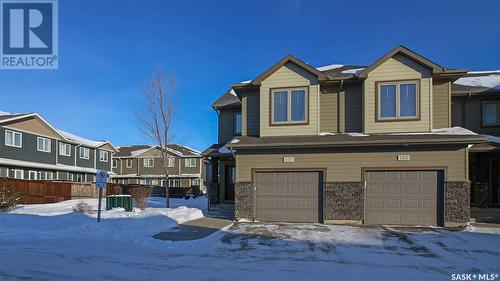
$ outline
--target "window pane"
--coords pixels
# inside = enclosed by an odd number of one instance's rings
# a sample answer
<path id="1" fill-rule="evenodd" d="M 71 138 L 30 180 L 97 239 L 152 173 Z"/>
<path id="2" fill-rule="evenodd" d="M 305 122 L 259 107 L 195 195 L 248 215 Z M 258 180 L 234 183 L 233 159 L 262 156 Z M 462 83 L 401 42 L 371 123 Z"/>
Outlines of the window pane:
<path id="1" fill-rule="evenodd" d="M 416 103 L 417 105 L 416 98 L 416 84 L 401 84 L 400 87 L 400 116 L 403 117 L 412 117 L 416 116 L 417 109 Z"/>
<path id="2" fill-rule="evenodd" d="M 14 145 L 17 146 L 21 146 L 21 134 L 17 133 L 15 134 L 14 135 Z"/>
<path id="3" fill-rule="evenodd" d="M 491 103 L 485 102 L 483 106 L 483 123 L 486 125 L 492 125 L 497 123 L 497 114 L 498 116 L 497 108 L 497 104 L 495 103 Z"/>
<path id="4" fill-rule="evenodd" d="M 305 91 L 303 90 L 299 90 L 295 91 L 291 91 L 291 120 L 294 121 L 305 121 Z"/>
<path id="5" fill-rule="evenodd" d="M 6 143 L 10 145 L 14 145 L 13 134 L 12 132 L 8 132 L 7 130 L 6 135 Z"/>
<path id="6" fill-rule="evenodd" d="M 384 118 L 395 117 L 396 117 L 396 85 L 384 85 L 380 87 L 380 117 Z"/>
<path id="7" fill-rule="evenodd" d="M 241 112 L 237 113 L 235 113 L 234 118 L 234 132 L 237 134 L 241 134 L 242 121 L 241 116 Z"/>
<path id="8" fill-rule="evenodd" d="M 283 122 L 288 120 L 287 116 L 288 112 L 288 94 L 285 90 L 285 92 L 281 91 L 282 92 L 275 92 L 274 95 L 274 119 L 272 119 L 276 122 Z"/>

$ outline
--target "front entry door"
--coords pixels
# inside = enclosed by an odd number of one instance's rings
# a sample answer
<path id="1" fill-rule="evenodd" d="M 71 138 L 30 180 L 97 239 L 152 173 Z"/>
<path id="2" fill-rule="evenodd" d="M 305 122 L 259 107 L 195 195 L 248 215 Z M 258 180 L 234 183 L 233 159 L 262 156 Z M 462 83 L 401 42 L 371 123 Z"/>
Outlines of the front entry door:
<path id="1" fill-rule="evenodd" d="M 235 191 L 235 166 L 226 166 L 225 171 L 225 200 L 234 201 Z"/>

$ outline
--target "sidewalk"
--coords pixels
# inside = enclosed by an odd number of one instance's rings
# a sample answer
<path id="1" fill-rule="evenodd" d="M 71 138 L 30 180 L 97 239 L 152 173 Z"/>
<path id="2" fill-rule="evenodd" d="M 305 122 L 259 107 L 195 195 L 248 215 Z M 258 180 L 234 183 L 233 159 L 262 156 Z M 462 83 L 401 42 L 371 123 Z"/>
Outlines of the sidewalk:
<path id="1" fill-rule="evenodd" d="M 158 233 L 153 236 L 153 238 L 162 240 L 177 241 L 192 240 L 196 240 L 204 238 L 229 225 L 234 221 L 222 219 L 203 217 L 205 218 L 202 218 L 186 222 L 170 229 L 167 231 Z"/>

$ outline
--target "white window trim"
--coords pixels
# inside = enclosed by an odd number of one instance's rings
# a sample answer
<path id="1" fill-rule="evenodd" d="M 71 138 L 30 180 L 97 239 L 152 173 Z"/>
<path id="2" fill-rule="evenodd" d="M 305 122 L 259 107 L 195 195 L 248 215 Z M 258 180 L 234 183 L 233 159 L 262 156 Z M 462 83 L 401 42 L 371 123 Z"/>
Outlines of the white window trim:
<path id="1" fill-rule="evenodd" d="M 90 160 L 90 149 L 86 147 L 79 147 L 79 158 L 88 160 L 89 158 Z M 83 151 L 87 151 L 88 152 L 86 158 L 85 156 L 85 152 L 83 158 L 82 156 L 82 152 L 81 154 L 82 149 Z"/>
<path id="2" fill-rule="evenodd" d="M 33 170 L 30 170 L 28 173 L 28 178 L 31 180 L 37 180 L 38 179 L 38 175 L 37 171 Z M 31 179 L 31 175 L 32 173 L 34 174 L 34 178 L 32 179 Z"/>
<path id="3" fill-rule="evenodd" d="M 71 145 L 66 143 L 60 142 L 59 143 L 59 155 L 66 156 L 71 156 Z M 65 149 L 63 148 L 68 147 L 69 147 L 69 154 L 67 154 L 65 153 Z"/>
<path id="4" fill-rule="evenodd" d="M 37 142 L 36 147 L 37 145 L 37 151 L 49 153 L 51 152 L 51 144 L 52 140 L 48 138 L 42 137 L 37 137 Z M 40 141 L 42 141 L 45 146 L 45 141 L 48 141 L 48 150 L 46 150 L 40 149 L 39 144 Z"/>
<path id="5" fill-rule="evenodd" d="M 100 150 L 99 151 L 99 161 L 102 162 L 109 162 L 109 153 L 108 151 Z M 106 155 L 106 157 L 103 157 L 105 158 L 104 161 L 102 156 L 102 155 Z"/>
<path id="6" fill-rule="evenodd" d="M 126 168 L 131 168 L 133 165 L 133 160 L 129 158 L 130 159 L 126 159 Z M 130 166 L 129 164 L 130 161 Z"/>
<path id="7" fill-rule="evenodd" d="M 143 166 L 149 168 L 154 167 L 154 158 L 144 158 L 143 161 Z M 152 163 L 150 166 L 150 161 L 152 161 Z M 147 166 L 146 164 L 147 162 Z"/>
<path id="8" fill-rule="evenodd" d="M 309 120 L 309 87 L 306 86 L 302 87 L 278 88 L 272 89 L 270 97 L 270 112 L 271 116 L 270 120 L 272 125 L 295 125 L 308 124 Z M 287 121 L 274 121 L 274 94 L 277 92 L 287 92 Z M 292 115 L 292 91 L 298 91 L 301 90 L 305 90 L 304 105 L 304 120 L 296 121 L 291 121 Z"/>
<path id="9" fill-rule="evenodd" d="M 170 157 L 167 157 L 167 167 L 175 167 L 176 158 L 172 156 L 168 156 Z M 171 162 L 170 160 L 172 160 L 172 164 Z"/>
<path id="10" fill-rule="evenodd" d="M 381 82 L 377 83 L 377 109 L 376 107 L 377 113 L 377 121 L 387 121 L 387 120 L 391 121 L 395 120 L 400 121 L 417 121 L 420 117 L 420 83 L 415 80 L 403 80 L 399 81 Z M 416 107 L 415 116 L 406 116 L 400 117 L 400 84 L 415 84 L 416 92 L 416 102 L 415 100 Z M 396 117 L 382 117 L 381 89 L 382 86 L 390 86 L 393 85 L 396 87 Z"/>
<path id="11" fill-rule="evenodd" d="M 112 159 L 111 163 L 112 161 L 112 168 L 117 168 L 117 159 Z"/>
<path id="12" fill-rule="evenodd" d="M 5 145 L 7 146 L 19 148 L 22 148 L 22 138 L 23 136 L 21 132 L 18 132 L 10 130 L 5 130 L 5 136 L 4 134 L 5 140 Z M 7 133 L 12 133 L 13 135 L 13 144 L 8 144 L 7 141 Z M 15 145 L 15 134 L 19 134 L 20 136 L 20 144 L 19 146 Z"/>
<path id="13" fill-rule="evenodd" d="M 24 179 L 24 170 L 20 169 L 14 169 L 14 178 L 17 179 Z M 18 171 L 22 172 L 21 173 L 21 178 L 16 177 Z"/>
<path id="14" fill-rule="evenodd" d="M 186 158 L 185 161 L 185 167 L 195 167 L 197 166 L 196 159 L 196 158 Z M 191 165 L 191 161 L 194 159 L 194 165 Z"/>

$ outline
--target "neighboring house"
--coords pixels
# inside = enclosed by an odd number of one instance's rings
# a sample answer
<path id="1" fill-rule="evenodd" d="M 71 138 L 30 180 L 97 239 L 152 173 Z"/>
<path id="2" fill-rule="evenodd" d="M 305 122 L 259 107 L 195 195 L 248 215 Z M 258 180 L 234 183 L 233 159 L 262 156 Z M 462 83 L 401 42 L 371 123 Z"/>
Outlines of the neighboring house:
<path id="1" fill-rule="evenodd" d="M 466 70 L 445 68 L 400 45 L 368 66 L 331 65 L 315 68 L 292 56 L 287 56 L 252 80 L 236 84 L 212 105 L 219 115 L 219 141 L 202 153 L 210 161 L 209 186 L 210 206 L 235 202 L 235 218 L 264 221 L 385 224 L 406 225 L 459 225 L 469 222 L 470 207 L 469 203 L 470 185 L 468 178 L 468 147 L 487 139 L 460 128 L 451 128 L 451 83 L 465 74 Z"/>
<path id="2" fill-rule="evenodd" d="M 108 141 L 92 141 L 55 128 L 36 113 L 14 113 L 0 112 L 0 177 L 36 180 L 58 180 L 78 182 L 94 182 L 97 170 L 111 171 L 111 163 L 112 155 L 118 150 Z"/>
<path id="3" fill-rule="evenodd" d="M 495 71 L 479 71 L 471 72 L 454 82 L 452 86 L 452 122 L 453 126 L 460 126 L 487 137 L 488 143 L 475 145 L 469 149 L 470 155 L 471 204 L 483 207 L 500 207 L 500 70 Z"/>
<path id="4" fill-rule="evenodd" d="M 159 146 L 147 145 L 122 146 L 118 148 L 118 152 L 113 157 L 113 171 L 116 175 L 112 176 L 114 182 L 118 183 L 127 184 L 161 185 L 165 187 L 164 168 L 166 165 L 169 175 L 168 182 L 168 186 L 173 187 L 191 187 L 196 186 L 203 189 L 202 182 L 202 157 L 198 151 L 179 144 L 172 144 L 167 146 L 168 162 L 164 163 Z"/>

